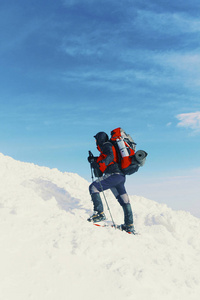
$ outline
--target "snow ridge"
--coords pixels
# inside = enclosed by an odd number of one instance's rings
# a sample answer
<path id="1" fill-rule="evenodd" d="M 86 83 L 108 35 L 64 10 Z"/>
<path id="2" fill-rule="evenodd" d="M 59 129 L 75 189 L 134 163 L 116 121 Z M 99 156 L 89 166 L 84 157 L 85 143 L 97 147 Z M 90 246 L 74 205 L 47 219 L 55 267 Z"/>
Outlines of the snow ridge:
<path id="1" fill-rule="evenodd" d="M 63 173 L 57 170 L 17 161 L 0 153 L 0 294 L 2 299 L 11 300 L 51 300 L 106 299 L 173 300 L 197 300 L 200 296 L 200 220 L 187 212 L 181 211 L 174 211 L 163 204 L 137 196 L 131 196 L 135 225 L 136 229 L 140 234 L 135 237 L 111 228 L 102 228 L 96 227 L 86 221 L 92 207 L 88 191 L 89 183 L 77 174 L 67 172 Z M 122 209 L 110 193 L 106 192 L 107 197 L 115 222 L 121 224 L 123 220 Z M 108 219 L 110 214 L 105 210 Z"/>

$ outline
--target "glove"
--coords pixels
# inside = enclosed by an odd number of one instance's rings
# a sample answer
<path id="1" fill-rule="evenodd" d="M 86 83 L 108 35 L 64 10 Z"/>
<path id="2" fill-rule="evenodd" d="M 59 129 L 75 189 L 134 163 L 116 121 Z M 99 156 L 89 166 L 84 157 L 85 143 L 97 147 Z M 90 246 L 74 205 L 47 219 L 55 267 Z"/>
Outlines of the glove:
<path id="1" fill-rule="evenodd" d="M 88 156 L 88 162 L 90 163 L 94 162 L 94 156 Z"/>
<path id="2" fill-rule="evenodd" d="M 99 169 L 99 164 L 95 161 L 94 160 L 91 164 L 91 167 L 94 169 Z"/>
<path id="3" fill-rule="evenodd" d="M 94 157 L 92 153 L 90 152 L 89 151 L 88 162 L 91 163 L 94 161 Z"/>
<path id="4" fill-rule="evenodd" d="M 91 163 L 95 161 L 95 159 L 91 151 L 89 151 L 88 162 Z"/>
<path id="5" fill-rule="evenodd" d="M 93 162 L 96 162 L 97 158 L 98 157 L 90 156 L 88 157 L 88 161 L 91 165 Z"/>

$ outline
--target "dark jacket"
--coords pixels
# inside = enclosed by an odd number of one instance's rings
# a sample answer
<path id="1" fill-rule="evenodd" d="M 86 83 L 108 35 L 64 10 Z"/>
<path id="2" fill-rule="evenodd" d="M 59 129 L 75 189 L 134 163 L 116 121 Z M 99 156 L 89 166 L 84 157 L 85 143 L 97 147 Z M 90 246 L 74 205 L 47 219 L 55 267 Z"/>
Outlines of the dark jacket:
<path id="1" fill-rule="evenodd" d="M 101 153 L 99 157 L 97 158 L 97 162 L 102 173 L 107 174 L 122 173 L 117 162 L 118 158 L 117 159 L 117 154 L 115 148 L 111 142 L 109 140 L 108 135 L 104 132 L 100 132 L 95 136 L 97 147 L 97 148 L 100 152 Z"/>

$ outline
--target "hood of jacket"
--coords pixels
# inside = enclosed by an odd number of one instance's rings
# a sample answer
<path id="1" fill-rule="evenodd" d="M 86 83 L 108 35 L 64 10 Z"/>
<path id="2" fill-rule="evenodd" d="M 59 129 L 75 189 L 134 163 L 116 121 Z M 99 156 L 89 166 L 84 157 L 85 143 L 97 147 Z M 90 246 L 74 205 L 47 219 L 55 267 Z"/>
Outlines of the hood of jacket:
<path id="1" fill-rule="evenodd" d="M 95 137 L 97 146 L 100 146 L 101 147 L 104 143 L 108 141 L 109 139 L 108 135 L 104 132 L 100 132 L 98 133 L 93 137 Z"/>

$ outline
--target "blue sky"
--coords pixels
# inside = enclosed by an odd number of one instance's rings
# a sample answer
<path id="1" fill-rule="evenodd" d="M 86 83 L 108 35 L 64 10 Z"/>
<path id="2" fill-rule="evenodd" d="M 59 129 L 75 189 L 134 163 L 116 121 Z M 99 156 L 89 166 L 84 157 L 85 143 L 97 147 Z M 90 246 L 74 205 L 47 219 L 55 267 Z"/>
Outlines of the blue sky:
<path id="1" fill-rule="evenodd" d="M 90 181 L 90 171 L 87 161 L 88 149 L 97 154 L 93 136 L 99 131 L 105 131 L 109 134 L 112 129 L 120 126 L 131 135 L 137 143 L 137 149 L 145 149 L 149 154 L 147 163 L 138 173 L 127 178 L 128 193 L 141 195 L 157 201 L 166 203 L 174 209 L 185 209 L 200 217 L 199 193 L 200 165 L 199 153 L 200 145 L 200 30 L 199 12 L 200 6 L 199 1 L 129 0 L 120 1 L 110 0 L 56 0 L 28 0 L 9 0 L 1 3 L 0 16 L 1 39 L 0 50 L 0 152 L 16 159 L 69 172 L 77 173 Z"/>

